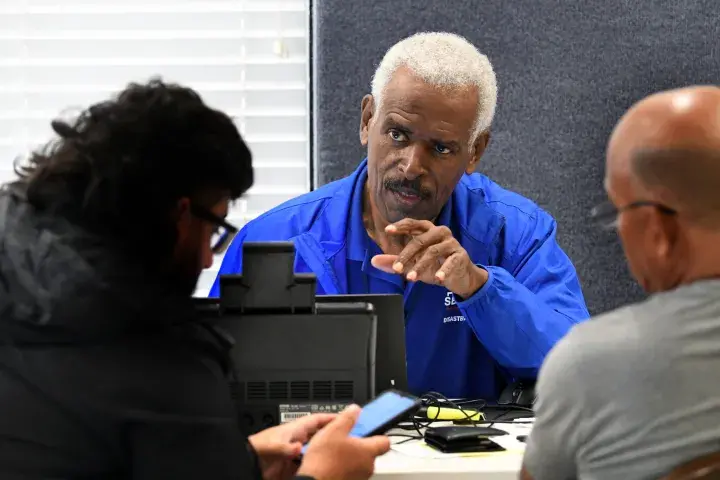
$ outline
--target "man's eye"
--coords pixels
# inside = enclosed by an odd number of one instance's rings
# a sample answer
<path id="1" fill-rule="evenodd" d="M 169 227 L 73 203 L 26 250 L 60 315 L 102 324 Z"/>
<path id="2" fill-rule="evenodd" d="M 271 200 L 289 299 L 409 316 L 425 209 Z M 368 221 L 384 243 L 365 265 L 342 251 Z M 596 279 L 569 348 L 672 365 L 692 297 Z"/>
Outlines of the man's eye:
<path id="1" fill-rule="evenodd" d="M 400 142 L 407 140 L 407 138 L 405 134 L 397 130 L 393 129 L 389 131 L 389 134 L 393 141 Z"/>
<path id="2" fill-rule="evenodd" d="M 450 149 L 445 146 L 441 144 L 436 144 L 435 148 L 436 152 L 442 154 L 446 154 L 451 153 Z"/>

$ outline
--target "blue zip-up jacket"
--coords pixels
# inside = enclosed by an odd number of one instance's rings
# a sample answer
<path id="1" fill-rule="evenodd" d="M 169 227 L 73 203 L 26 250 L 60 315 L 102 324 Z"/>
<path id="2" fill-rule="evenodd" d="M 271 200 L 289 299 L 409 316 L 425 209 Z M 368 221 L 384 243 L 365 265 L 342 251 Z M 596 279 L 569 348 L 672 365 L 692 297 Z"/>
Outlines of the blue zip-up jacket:
<path id="1" fill-rule="evenodd" d="M 489 278 L 485 285 L 470 298 L 458 302 L 445 287 L 420 283 L 409 283 L 404 287 L 402 277 L 377 270 L 371 264 L 371 257 L 382 252 L 367 234 L 362 220 L 363 190 L 367 175 L 367 163 L 365 159 L 351 175 L 284 203 L 248 223 L 234 240 L 225 255 L 218 275 L 240 273 L 242 265 L 242 244 L 246 241 L 292 241 L 296 248 L 295 272 L 315 273 L 318 283 L 317 294 L 399 293 L 404 295 L 408 379 L 411 392 L 437 391 L 449 397 L 496 399 L 508 382 L 519 379 L 534 379 L 545 356 L 554 345 L 576 323 L 589 317 L 574 266 L 556 241 L 556 223 L 552 217 L 529 200 L 502 188 L 481 174 L 464 175 L 435 223 L 448 226 L 474 262 L 489 272 Z M 219 288 L 217 278 L 209 296 L 217 296 Z"/>

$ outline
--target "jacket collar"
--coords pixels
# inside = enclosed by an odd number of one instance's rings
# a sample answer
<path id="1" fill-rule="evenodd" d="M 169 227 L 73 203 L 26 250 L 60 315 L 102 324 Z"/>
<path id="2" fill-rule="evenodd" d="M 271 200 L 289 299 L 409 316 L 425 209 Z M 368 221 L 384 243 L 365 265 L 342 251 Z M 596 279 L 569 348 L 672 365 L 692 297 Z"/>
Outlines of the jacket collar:
<path id="1" fill-rule="evenodd" d="M 338 181 L 334 194 L 328 201 L 321 218 L 315 221 L 308 231 L 295 238 L 296 249 L 316 276 L 326 295 L 347 293 L 347 259 L 361 261 L 367 264 L 368 255 L 372 256 L 374 243 L 367 234 L 362 219 L 362 199 L 365 182 L 368 174 L 367 159 L 366 157 L 350 175 Z M 485 202 L 485 195 L 482 189 L 470 189 L 464 176 L 439 215 L 436 224 L 448 226 L 461 244 L 468 250 L 477 244 L 487 247 L 496 241 L 498 235 L 504 224 L 504 218 Z M 467 233 L 471 225 L 485 225 L 481 235 Z"/>
<path id="2" fill-rule="evenodd" d="M 367 174 L 367 159 L 364 159 L 350 175 L 336 182 L 333 195 L 327 202 L 324 210 L 319 218 L 314 221 L 308 231 L 294 238 L 295 245 L 297 252 L 316 276 L 319 284 L 324 292 L 329 295 L 346 293 L 348 289 L 347 284 L 347 273 L 346 262 L 350 240 L 347 233 L 354 210 L 360 210 L 360 219 L 362 223 L 362 192 Z M 360 203 L 358 209 L 354 209 L 354 203 L 358 198 Z"/>

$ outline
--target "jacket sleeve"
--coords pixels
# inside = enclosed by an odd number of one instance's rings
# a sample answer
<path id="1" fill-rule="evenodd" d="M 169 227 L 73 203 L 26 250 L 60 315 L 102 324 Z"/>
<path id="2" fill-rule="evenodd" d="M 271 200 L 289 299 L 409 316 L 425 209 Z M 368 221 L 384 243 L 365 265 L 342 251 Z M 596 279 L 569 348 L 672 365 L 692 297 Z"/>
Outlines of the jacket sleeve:
<path id="1" fill-rule="evenodd" d="M 570 260 L 556 242 L 556 221 L 544 212 L 538 210 L 538 215 L 527 222 L 525 231 L 516 242 L 508 243 L 514 251 L 504 252 L 502 266 L 479 266 L 487 270 L 489 277 L 485 285 L 472 296 L 457 304 L 477 337 L 499 364 L 512 376 L 518 379 L 534 379 L 547 353 L 570 329 L 573 325 L 589 317 L 577 275 Z"/>
<path id="2" fill-rule="evenodd" d="M 165 478 L 178 480 L 208 478 L 221 480 L 261 478 L 257 456 L 241 428 L 238 418 L 237 406 L 233 400 L 227 372 L 223 368 L 221 359 L 225 356 L 223 342 L 218 342 L 212 329 L 197 323 L 179 326 L 158 337 L 139 342 L 137 347 L 124 357 L 122 373 L 133 372 L 131 386 L 120 389 L 112 396 L 113 406 L 122 414 L 124 437 L 132 470 L 128 477 L 137 480 Z"/>
<path id="3" fill-rule="evenodd" d="M 136 480 L 167 478 L 178 480 L 207 478 L 227 480 L 252 479 L 261 479 L 256 456 L 234 422 L 216 418 L 195 419 L 191 422 L 185 419 L 162 414 L 150 418 L 140 419 L 128 432 L 132 446 L 132 473 L 127 477 Z"/>
<path id="4" fill-rule="evenodd" d="M 242 265 L 243 243 L 245 242 L 246 232 L 244 228 L 233 240 L 225 253 L 218 273 L 209 292 L 208 297 L 213 298 L 219 297 L 219 279 L 220 275 L 240 274 L 242 270 Z"/>

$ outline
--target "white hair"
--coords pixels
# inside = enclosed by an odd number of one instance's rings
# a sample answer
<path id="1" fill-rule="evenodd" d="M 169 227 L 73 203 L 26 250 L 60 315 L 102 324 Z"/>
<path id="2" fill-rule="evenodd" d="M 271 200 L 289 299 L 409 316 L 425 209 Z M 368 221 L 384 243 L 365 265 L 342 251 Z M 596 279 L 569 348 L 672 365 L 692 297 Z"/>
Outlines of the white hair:
<path id="1" fill-rule="evenodd" d="M 386 52 L 372 79 L 371 88 L 377 111 L 380 107 L 384 91 L 396 70 L 401 67 L 406 67 L 414 74 L 430 85 L 445 87 L 456 87 L 477 86 L 479 98 L 476 117 L 471 138 L 473 143 L 478 135 L 489 128 L 493 119 L 497 102 L 497 86 L 495 73 L 489 59 L 467 40 L 456 34 L 441 32 L 425 32 L 415 34 L 397 43 Z"/>

